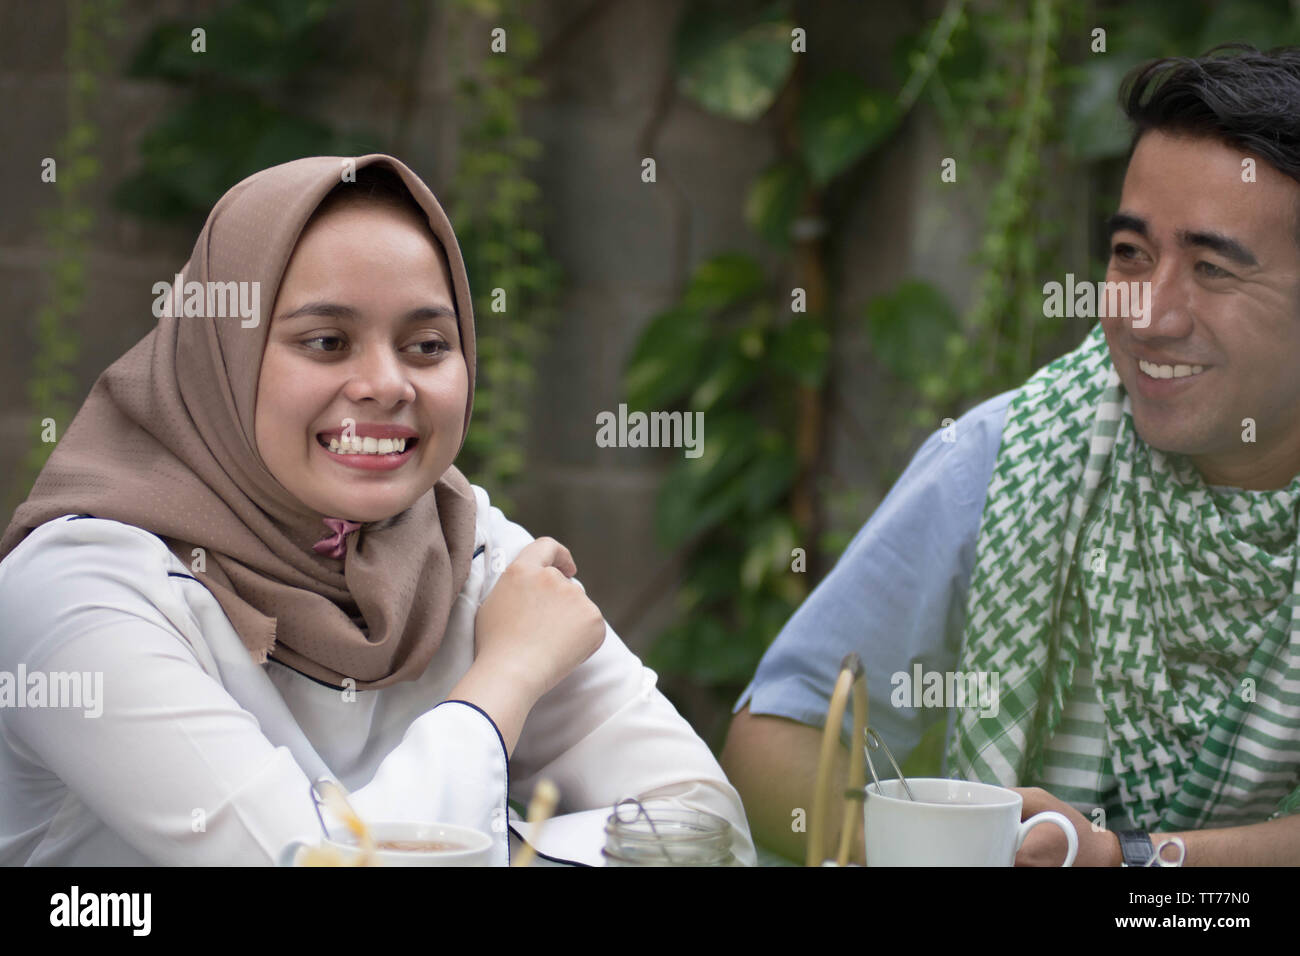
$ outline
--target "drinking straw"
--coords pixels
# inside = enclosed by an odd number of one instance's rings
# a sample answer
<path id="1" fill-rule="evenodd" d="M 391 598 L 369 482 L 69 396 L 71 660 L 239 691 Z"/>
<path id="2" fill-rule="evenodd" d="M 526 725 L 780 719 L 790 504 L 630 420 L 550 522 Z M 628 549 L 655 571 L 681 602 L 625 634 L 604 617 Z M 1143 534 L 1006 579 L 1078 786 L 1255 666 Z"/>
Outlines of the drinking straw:
<path id="1" fill-rule="evenodd" d="M 523 847 L 512 863 L 512 867 L 527 867 L 533 862 L 536 855 L 535 844 L 538 840 L 543 826 L 553 813 L 557 805 L 559 795 L 557 787 L 549 780 L 541 779 L 536 786 L 527 811 L 527 821 L 531 826 L 531 840 L 523 840 Z"/>
<path id="2" fill-rule="evenodd" d="M 324 805 L 341 820 L 358 841 L 360 852 L 353 866 L 368 866 L 377 865 L 374 842 L 369 829 L 352 807 L 341 784 L 327 777 L 323 777 L 316 782 L 315 789 L 320 795 Z"/>

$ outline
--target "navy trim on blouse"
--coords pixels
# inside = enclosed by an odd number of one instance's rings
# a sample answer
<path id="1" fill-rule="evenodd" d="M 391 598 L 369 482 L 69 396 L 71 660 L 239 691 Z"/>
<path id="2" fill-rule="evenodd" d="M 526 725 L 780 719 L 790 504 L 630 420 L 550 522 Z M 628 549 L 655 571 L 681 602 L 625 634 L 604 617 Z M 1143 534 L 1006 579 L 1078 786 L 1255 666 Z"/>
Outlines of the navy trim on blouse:
<path id="1" fill-rule="evenodd" d="M 494 720 L 480 707 L 468 701 L 460 699 L 447 699 L 436 705 L 434 709 L 448 703 L 458 703 L 471 708 L 481 714 L 493 729 L 501 746 L 506 768 L 506 832 L 505 841 L 507 849 L 507 864 L 509 865 L 511 856 L 509 834 L 510 832 L 508 810 L 510 783 L 510 757 L 506 747 L 502 733 Z"/>
<path id="2" fill-rule="evenodd" d="M 288 669 L 313 682 L 336 691 L 353 690 L 355 693 L 358 689 L 354 687 L 350 688 L 343 685 L 335 685 L 307 674 L 268 654 L 268 660 Z"/>
<path id="3" fill-rule="evenodd" d="M 592 864 L 589 864 L 574 860 L 563 859 L 547 855 L 533 846 L 535 855 L 550 862 L 562 865 L 577 867 L 592 868 Z M 517 829 L 512 826 L 509 829 L 520 841 L 526 844 L 528 842 Z"/>

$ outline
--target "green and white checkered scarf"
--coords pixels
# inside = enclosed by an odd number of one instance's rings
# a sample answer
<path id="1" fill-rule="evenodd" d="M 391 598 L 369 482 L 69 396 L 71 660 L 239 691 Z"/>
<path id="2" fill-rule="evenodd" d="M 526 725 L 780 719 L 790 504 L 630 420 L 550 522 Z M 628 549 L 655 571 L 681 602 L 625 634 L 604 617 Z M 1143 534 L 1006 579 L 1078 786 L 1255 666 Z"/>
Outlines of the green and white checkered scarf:
<path id="1" fill-rule="evenodd" d="M 1206 485 L 1188 459 L 1151 448 L 1136 435 L 1128 401 L 1098 325 L 1078 348 L 1034 374 L 1010 405 L 982 519 L 968 601 L 961 671 L 998 673 L 1000 697 L 997 715 L 982 717 L 976 706 L 959 711 L 947 756 L 951 775 L 1009 786 L 1035 785 L 1042 778 L 1044 751 L 1059 726 L 1083 641 L 1092 648 L 1093 675 L 1102 707 L 1119 801 L 1136 826 L 1163 831 L 1244 824 L 1300 808 L 1300 581 L 1297 571 L 1300 479 L 1277 491 L 1220 491 Z"/>

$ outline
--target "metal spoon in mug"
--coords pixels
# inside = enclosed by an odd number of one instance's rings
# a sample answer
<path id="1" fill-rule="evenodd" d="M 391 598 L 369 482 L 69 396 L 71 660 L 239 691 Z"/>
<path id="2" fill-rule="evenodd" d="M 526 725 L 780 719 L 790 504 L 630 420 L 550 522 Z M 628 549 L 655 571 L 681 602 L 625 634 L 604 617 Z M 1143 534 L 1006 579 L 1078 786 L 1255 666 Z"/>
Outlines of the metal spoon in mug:
<path id="1" fill-rule="evenodd" d="M 877 774 L 871 759 L 871 750 L 883 748 L 890 763 L 908 799 L 914 802 L 916 799 L 903 773 L 888 746 L 873 728 L 868 727 L 864 734 L 866 741 L 865 752 L 869 771 L 880 795 L 884 797 L 884 789 L 881 781 Z"/>

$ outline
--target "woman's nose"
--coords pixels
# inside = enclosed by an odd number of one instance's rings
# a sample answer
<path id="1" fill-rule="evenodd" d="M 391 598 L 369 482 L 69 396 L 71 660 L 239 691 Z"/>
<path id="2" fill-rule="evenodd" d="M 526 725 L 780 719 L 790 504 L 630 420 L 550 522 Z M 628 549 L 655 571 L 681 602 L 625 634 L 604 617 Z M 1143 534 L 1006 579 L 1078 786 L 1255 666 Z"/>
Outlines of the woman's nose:
<path id="1" fill-rule="evenodd" d="M 350 378 L 345 391 L 350 399 L 358 402 L 365 399 L 375 399 L 386 406 L 405 400 L 414 400 L 415 394 L 409 371 L 402 361 L 400 355 L 388 347 L 373 346 L 365 349 L 348 367 Z"/>

